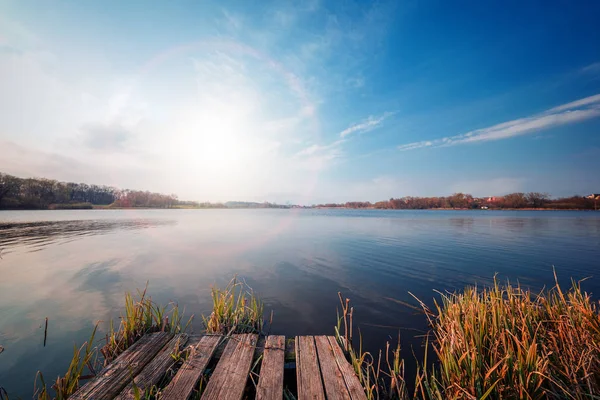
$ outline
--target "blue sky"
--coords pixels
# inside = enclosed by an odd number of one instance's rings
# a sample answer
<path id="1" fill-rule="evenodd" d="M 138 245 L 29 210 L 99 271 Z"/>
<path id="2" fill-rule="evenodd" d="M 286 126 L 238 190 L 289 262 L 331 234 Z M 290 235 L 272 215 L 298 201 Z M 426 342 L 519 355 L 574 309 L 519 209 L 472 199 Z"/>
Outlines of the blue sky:
<path id="1" fill-rule="evenodd" d="M 0 171 L 22 176 L 36 176 L 174 193 L 182 198 L 205 201 L 246 200 L 302 203 L 386 199 L 390 197 L 444 195 L 461 191 L 483 196 L 518 191 L 544 191 L 556 196 L 600 192 L 600 31 L 598 2 L 456 2 L 432 1 L 329 2 L 318 0 L 302 2 L 144 2 L 0 1 Z"/>

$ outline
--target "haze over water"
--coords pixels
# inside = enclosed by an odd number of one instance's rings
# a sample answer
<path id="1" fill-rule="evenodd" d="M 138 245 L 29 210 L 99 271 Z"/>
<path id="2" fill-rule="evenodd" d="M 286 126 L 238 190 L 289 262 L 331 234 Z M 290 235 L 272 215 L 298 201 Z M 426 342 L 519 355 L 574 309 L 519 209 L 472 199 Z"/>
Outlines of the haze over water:
<path id="1" fill-rule="evenodd" d="M 595 276 L 600 256 L 600 214 L 589 212 L 531 211 L 409 211 L 295 209 L 287 210 L 219 210 L 3 211 L 0 215 L 0 344 L 6 349 L 0 355 L 0 383 L 11 396 L 31 397 L 36 370 L 41 370 L 48 381 L 65 372 L 74 344 L 82 344 L 89 336 L 95 322 L 117 318 L 122 309 L 124 292 L 144 287 L 149 280 L 149 293 L 156 302 L 175 300 L 186 307 L 186 315 L 195 314 L 194 330 L 202 329 L 200 314 L 210 313 L 210 285 L 224 285 L 237 273 L 266 301 L 266 312 L 275 312 L 270 332 L 290 336 L 304 334 L 332 334 L 336 319 L 337 291 L 350 298 L 368 350 L 384 348 L 386 340 L 395 339 L 400 329 L 406 358 L 411 358 L 411 346 L 419 355 L 420 337 L 427 329 L 424 316 L 397 301 L 418 305 L 409 292 L 430 304 L 435 291 L 455 290 L 470 284 L 490 284 L 496 272 L 501 280 L 508 279 L 537 289 L 553 284 L 552 266 L 556 268 L 562 283 L 591 276 L 583 285 L 596 296 L 600 291 L 600 277 Z M 43 326 L 45 317 L 49 317 L 48 342 L 43 348 Z"/>

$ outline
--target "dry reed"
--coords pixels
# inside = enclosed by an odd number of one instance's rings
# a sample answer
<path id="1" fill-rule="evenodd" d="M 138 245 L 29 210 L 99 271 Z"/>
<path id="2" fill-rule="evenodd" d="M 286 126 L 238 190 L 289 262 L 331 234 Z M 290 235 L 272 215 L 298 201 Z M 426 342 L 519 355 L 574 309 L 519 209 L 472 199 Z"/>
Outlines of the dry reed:
<path id="1" fill-rule="evenodd" d="M 443 398 L 480 399 L 499 399 L 503 398 L 530 399 L 554 398 L 588 399 L 600 397 L 600 318 L 597 305 L 581 288 L 580 283 L 573 281 L 571 288 L 564 293 L 555 277 L 556 285 L 549 290 L 535 294 L 519 285 L 500 285 L 495 278 L 493 287 L 480 289 L 476 287 L 467 288 L 461 293 L 441 294 L 441 305 L 437 301 L 433 311 L 422 304 L 430 322 L 434 339 L 432 344 L 440 365 L 429 370 L 427 380 L 422 377 L 421 397 L 440 397 L 435 394 L 441 393 Z"/>
<path id="2" fill-rule="evenodd" d="M 598 306 L 582 288 L 579 282 L 573 281 L 570 289 L 564 293 L 555 276 L 556 285 L 550 289 L 535 293 L 518 285 L 499 284 L 495 278 L 493 286 L 488 288 L 468 287 L 464 291 L 440 295 L 441 301 L 435 301 L 433 310 L 419 300 L 432 328 L 424 343 L 424 361 L 418 361 L 413 393 L 409 394 L 404 375 L 404 362 L 398 345 L 394 350 L 387 344 L 384 358 L 380 353 L 377 358 L 362 350 L 362 342 L 357 349 L 352 346 L 350 328 L 353 314 L 348 301 L 341 298 L 342 313 L 335 331 L 339 342 L 344 347 L 369 399 L 595 399 L 600 399 L 600 318 Z M 432 347 L 436 358 L 429 364 L 428 351 Z"/>
<path id="3" fill-rule="evenodd" d="M 211 290 L 213 305 L 213 309 L 211 313 L 208 317 L 203 317 L 204 325 L 207 333 L 231 334 L 234 333 L 261 333 L 263 328 L 264 320 L 264 306 L 262 302 L 245 282 L 234 277 L 224 289 L 213 287 Z"/>
<path id="4" fill-rule="evenodd" d="M 146 333 L 166 331 L 176 334 L 185 331 L 191 323 L 193 315 L 183 327 L 182 323 L 184 311 L 180 311 L 178 304 L 174 302 L 170 302 L 166 306 L 160 305 L 152 301 L 151 297 L 147 297 L 147 285 L 143 291 L 138 290 L 138 298 L 136 298 L 130 293 L 125 293 L 125 312 L 121 315 L 119 325 L 116 330 L 112 319 L 106 337 L 106 343 L 100 350 L 104 358 L 105 365 L 110 363 Z"/>

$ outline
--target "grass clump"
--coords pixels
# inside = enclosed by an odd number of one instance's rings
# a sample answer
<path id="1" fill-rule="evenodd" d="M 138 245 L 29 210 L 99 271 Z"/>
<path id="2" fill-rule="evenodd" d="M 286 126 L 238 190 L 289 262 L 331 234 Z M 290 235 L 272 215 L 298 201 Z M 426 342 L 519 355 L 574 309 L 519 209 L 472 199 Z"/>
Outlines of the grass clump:
<path id="1" fill-rule="evenodd" d="M 79 348 L 75 347 L 73 357 L 65 375 L 56 379 L 52 386 L 55 395 L 54 400 L 67 400 L 79 387 L 81 381 L 94 377 L 102 365 L 106 366 L 144 335 L 152 332 L 167 331 L 175 334 L 185 331 L 193 319 L 192 315 L 186 325 L 182 327 L 183 314 L 176 302 L 172 302 L 165 305 L 160 305 L 154 302 L 147 295 L 147 285 L 143 291 L 138 290 L 137 297 L 129 293 L 125 293 L 125 308 L 117 328 L 111 319 L 104 343 L 99 349 L 93 342 L 99 325 L 96 325 L 89 340 Z M 40 384 L 40 388 L 35 390 L 38 400 L 50 400 L 52 397 L 45 383 L 42 373 L 38 372 L 36 379 Z M 99 352 L 105 361 L 99 360 Z M 89 373 L 84 375 L 85 366 Z"/>
<path id="2" fill-rule="evenodd" d="M 73 358 L 65 375 L 57 378 L 56 382 L 51 386 L 55 394 L 54 400 L 66 400 L 78 389 L 82 380 L 92 378 L 102 365 L 108 365 L 144 335 L 148 333 L 163 331 L 170 332 L 174 334 L 186 331 L 194 316 L 182 327 L 183 313 L 174 301 L 163 306 L 156 303 L 147 295 L 147 284 L 145 290 L 137 290 L 137 296 L 130 293 L 125 293 L 125 308 L 117 326 L 112 320 L 102 345 L 98 349 L 93 343 L 98 326 L 96 326 L 89 341 L 79 348 L 75 348 Z M 213 310 L 209 317 L 203 317 L 206 333 L 219 334 L 262 332 L 264 305 L 245 282 L 234 278 L 224 289 L 212 288 Z M 42 373 L 38 372 L 35 383 L 40 385 L 36 393 L 38 400 L 50 400 L 52 397 L 45 383 Z M 160 384 L 143 391 L 134 387 L 135 398 L 146 399 L 155 399 L 160 393 Z M 184 351 L 177 351 L 170 354 L 176 364 L 175 369 L 179 368 L 189 355 Z M 84 374 L 84 370 L 87 365 L 89 373 Z M 1 389 L 0 396 L 7 397 Z M 201 393 L 202 383 L 198 392 Z"/>
<path id="3" fill-rule="evenodd" d="M 96 324 L 89 340 L 80 347 L 74 346 L 73 356 L 68 368 L 64 376 L 56 378 L 55 382 L 51 386 L 55 394 L 54 400 L 66 400 L 78 389 L 80 380 L 86 379 L 95 375 L 98 368 L 98 354 L 97 349 L 93 344 L 98 326 Z M 36 384 L 40 382 L 40 388 L 34 390 L 38 400 L 50 400 L 51 396 L 48 390 L 42 373 L 38 371 L 36 378 Z M 88 374 L 84 376 L 84 371 L 87 366 Z"/>
<path id="4" fill-rule="evenodd" d="M 212 334 L 255 333 L 261 333 L 264 325 L 264 305 L 251 288 L 245 282 L 234 277 L 223 290 L 213 286 L 211 293 L 213 304 L 213 309 L 211 313 L 208 317 L 203 317 L 203 322 L 207 333 Z"/>
<path id="5" fill-rule="evenodd" d="M 362 342 L 357 349 L 352 346 L 352 307 L 340 297 L 342 309 L 335 332 L 339 343 L 345 350 L 369 399 L 554 399 L 600 399 L 600 318 L 598 306 L 575 280 L 568 291 L 563 291 L 555 277 L 556 285 L 550 289 L 535 293 L 518 285 L 501 284 L 494 280 L 493 286 L 488 288 L 469 287 L 460 292 L 440 294 L 440 301 L 435 301 L 432 310 L 419 301 L 430 323 L 431 332 L 426 335 L 424 361 L 417 361 L 417 373 L 410 394 L 404 376 L 405 362 L 401 356 L 399 344 L 394 350 L 387 342 L 385 354 L 375 357 L 362 350 Z M 434 362 L 428 365 L 428 349 L 434 349 Z"/>
<path id="6" fill-rule="evenodd" d="M 374 357 L 370 352 L 363 351 L 362 342 L 362 336 L 359 334 L 359 344 L 357 349 L 353 344 L 353 318 L 354 308 L 350 306 L 350 299 L 344 299 L 339 291 L 338 294 L 341 306 L 341 316 L 339 309 L 337 313 L 337 325 L 333 328 L 337 342 L 344 351 L 358 378 L 365 391 L 368 400 L 379 399 L 384 391 L 384 382 L 381 378 L 381 351 L 378 357 Z"/>
<path id="7" fill-rule="evenodd" d="M 434 339 L 432 344 L 439 361 L 438 366 L 423 372 L 420 382 L 421 397 L 480 399 L 486 398 L 495 399 L 507 398 L 524 399 L 583 399 L 600 398 L 600 318 L 597 305 L 581 288 L 580 283 L 573 281 L 570 289 L 565 294 L 556 280 L 556 285 L 549 290 L 535 294 L 521 286 L 501 285 L 495 280 L 493 287 L 481 289 L 470 287 L 459 293 L 441 294 L 441 303 L 436 302 L 433 311 L 423 305 L 430 322 Z"/>
<path id="8" fill-rule="evenodd" d="M 130 293 L 125 293 L 125 305 L 124 314 L 121 315 L 119 325 L 116 329 L 112 320 L 110 324 L 109 330 L 106 336 L 106 343 L 100 350 L 104 358 L 105 365 L 110 363 L 146 333 L 165 331 L 175 334 L 186 330 L 192 320 L 193 316 L 191 316 L 186 325 L 182 328 L 183 313 L 176 302 L 171 302 L 166 305 L 160 305 L 152 301 L 151 297 L 147 296 L 147 287 L 142 291 L 138 290 L 138 297 L 136 298 Z"/>

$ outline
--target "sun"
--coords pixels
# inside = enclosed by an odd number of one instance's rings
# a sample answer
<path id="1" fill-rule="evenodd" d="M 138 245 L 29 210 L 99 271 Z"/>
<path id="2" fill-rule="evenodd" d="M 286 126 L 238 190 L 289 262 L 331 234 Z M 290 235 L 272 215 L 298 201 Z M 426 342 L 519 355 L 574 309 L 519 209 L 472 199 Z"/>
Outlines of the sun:
<path id="1" fill-rule="evenodd" d="M 243 172 L 243 166 L 251 154 L 247 153 L 250 128 L 247 121 L 233 108 L 213 106 L 209 109 L 203 108 L 182 121 L 182 129 L 179 134 L 179 150 L 174 157 L 180 157 L 179 162 L 191 168 L 193 172 L 199 175 L 209 174 L 213 176 L 222 178 Z"/>

